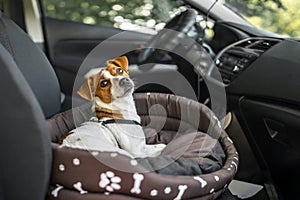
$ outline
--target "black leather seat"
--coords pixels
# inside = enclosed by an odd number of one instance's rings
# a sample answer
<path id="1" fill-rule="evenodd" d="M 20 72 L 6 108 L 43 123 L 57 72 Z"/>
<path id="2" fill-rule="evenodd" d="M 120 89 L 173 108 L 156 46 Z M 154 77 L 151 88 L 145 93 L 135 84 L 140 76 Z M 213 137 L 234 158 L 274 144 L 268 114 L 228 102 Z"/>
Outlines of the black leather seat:
<path id="1" fill-rule="evenodd" d="M 4 47 L 0 43 L 0 91 L 1 95 L 0 104 L 0 117 L 1 125 L 0 132 L 1 136 L 0 143 L 0 155 L 1 159 L 0 166 L 0 199 L 28 199 L 33 200 L 44 199 L 47 190 L 51 168 L 51 149 L 49 133 L 46 126 L 45 118 L 39 105 L 30 87 L 11 56 Z"/>
<path id="2" fill-rule="evenodd" d="M 51 170 L 51 139 L 45 119 L 50 117 L 60 111 L 60 89 L 59 84 L 53 69 L 44 54 L 18 26 L 0 12 L 0 92 L 1 96 L 0 103 L 0 119 L 1 123 L 0 155 L 1 159 L 0 166 L 0 199 L 28 199 L 32 200 L 45 199 L 49 182 Z"/>

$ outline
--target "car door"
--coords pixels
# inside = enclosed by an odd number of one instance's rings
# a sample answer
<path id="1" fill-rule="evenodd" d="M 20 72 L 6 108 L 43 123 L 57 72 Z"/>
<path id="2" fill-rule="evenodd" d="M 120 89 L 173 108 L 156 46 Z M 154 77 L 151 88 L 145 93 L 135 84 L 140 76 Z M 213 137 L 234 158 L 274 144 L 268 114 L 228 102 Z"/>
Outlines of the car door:
<path id="1" fill-rule="evenodd" d="M 108 40 L 112 49 L 117 48 L 121 45 L 127 46 L 131 49 L 136 49 L 138 51 L 129 52 L 127 55 L 131 64 L 135 63 L 136 54 L 139 50 L 156 32 L 155 30 L 163 27 L 166 21 L 170 19 L 169 11 L 175 8 L 176 5 L 170 0 L 164 2 L 147 0 L 143 1 L 137 0 L 130 1 L 110 0 L 74 0 L 43 0 L 41 3 L 46 45 L 46 52 L 54 68 L 60 82 L 62 91 L 65 96 L 65 104 L 70 107 L 74 83 L 78 71 L 80 66 L 88 54 L 100 43 Z M 118 39 L 108 39 L 112 36 L 122 33 L 125 29 L 127 34 L 122 34 Z M 103 65 L 104 61 L 99 58 L 99 66 Z"/>

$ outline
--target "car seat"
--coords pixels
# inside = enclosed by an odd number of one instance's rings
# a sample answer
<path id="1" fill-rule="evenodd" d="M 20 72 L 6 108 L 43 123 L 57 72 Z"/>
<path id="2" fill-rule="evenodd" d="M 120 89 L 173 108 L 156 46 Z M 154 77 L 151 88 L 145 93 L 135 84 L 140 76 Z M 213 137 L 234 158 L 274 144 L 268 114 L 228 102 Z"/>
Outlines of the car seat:
<path id="1" fill-rule="evenodd" d="M 1 126 L 0 155 L 1 159 L 0 166 L 0 199 L 27 199 L 36 200 L 45 198 L 51 171 L 51 149 L 49 132 L 46 125 L 44 116 L 40 106 L 35 97 L 30 87 L 11 56 L 4 47 L 0 43 L 0 72 L 1 76 L 0 81 L 0 91 L 1 95 L 0 106 L 1 110 L 0 114 Z"/>
<path id="2" fill-rule="evenodd" d="M 46 188 L 50 181 L 50 168 L 52 168 L 51 182 L 55 188 L 51 190 L 48 197 L 53 198 L 54 193 L 65 187 L 64 194 L 73 199 L 81 199 L 84 193 L 87 199 L 97 199 L 99 195 L 106 199 L 108 194 L 103 188 L 93 189 L 94 185 L 90 187 L 91 191 L 88 195 L 82 188 L 81 182 L 71 183 L 68 178 L 64 179 L 63 176 L 58 176 L 57 169 L 62 169 L 60 162 L 70 159 L 74 162 L 74 156 L 81 155 L 83 160 L 88 159 L 87 163 L 94 162 L 91 154 L 83 150 L 60 148 L 56 144 L 52 144 L 53 158 L 51 160 L 50 135 L 48 129 L 52 130 L 60 127 L 53 124 L 53 119 L 55 124 L 64 117 L 66 113 L 59 114 L 52 118 L 51 117 L 60 112 L 60 87 L 53 69 L 44 54 L 16 24 L 0 12 L 0 35 L 1 93 L 3 97 L 1 101 L 2 112 L 0 116 L 2 124 L 1 155 L 1 182 L 0 189 L 2 197 L 6 199 L 44 199 L 46 195 Z M 205 119 L 207 120 L 206 129 L 202 127 L 199 131 L 207 131 L 207 124 L 213 123 L 212 127 L 221 132 L 220 142 L 226 154 L 226 161 L 220 170 L 213 173 L 199 176 L 174 176 L 151 173 L 143 174 L 151 187 L 160 182 L 164 183 L 168 182 L 169 187 L 164 188 L 164 199 L 168 193 L 172 198 L 175 194 L 179 195 L 183 189 L 182 184 L 188 186 L 191 191 L 184 194 L 183 198 L 196 198 L 201 197 L 205 199 L 217 198 L 224 191 L 236 172 L 238 163 L 238 156 L 236 150 L 226 132 L 218 127 L 218 123 L 211 111 L 207 110 Z M 110 198 L 127 199 L 145 198 L 154 199 L 161 196 L 161 191 L 153 189 L 147 193 L 132 193 L 129 188 L 123 186 L 120 194 L 109 194 Z M 74 127 L 74 113 L 80 113 L 74 109 L 71 115 L 62 122 L 70 128 Z M 84 168 L 89 166 L 94 169 L 98 166 L 107 172 L 111 170 L 99 162 L 94 165 L 82 165 L 84 171 L 90 169 Z M 149 99 L 163 101 L 166 97 L 161 98 L 156 94 Z M 143 98 L 135 97 L 142 102 L 148 98 L 147 94 L 141 94 Z M 132 174 L 124 174 L 125 179 L 132 180 Z M 85 120 L 87 115 L 82 115 L 80 119 Z M 144 124 L 147 124 L 147 117 L 144 117 Z M 47 129 L 45 118 L 49 119 Z M 101 154 L 100 156 L 111 156 L 111 154 Z M 64 129 L 59 131 L 59 135 L 64 133 Z M 194 102 L 196 107 L 202 104 Z M 81 170 L 77 175 L 84 175 Z M 75 186 L 76 190 L 69 190 Z M 197 108 L 203 110 L 204 106 Z M 178 97 L 167 97 L 173 99 Z M 69 172 L 76 172 L 71 169 Z M 63 199 L 64 196 L 57 196 Z M 139 111 L 143 111 L 142 106 Z M 122 164 L 126 163 L 120 160 Z M 192 103 L 186 99 L 188 103 Z"/>

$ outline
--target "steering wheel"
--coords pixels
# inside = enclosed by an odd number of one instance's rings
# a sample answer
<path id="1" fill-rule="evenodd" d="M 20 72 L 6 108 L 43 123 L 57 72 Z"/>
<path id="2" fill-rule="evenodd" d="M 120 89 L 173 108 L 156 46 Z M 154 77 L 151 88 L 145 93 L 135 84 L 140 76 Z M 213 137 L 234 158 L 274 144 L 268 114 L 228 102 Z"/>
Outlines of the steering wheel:
<path id="1" fill-rule="evenodd" d="M 187 10 L 183 12 L 176 16 L 168 22 L 163 30 L 159 31 L 157 35 L 156 35 L 144 46 L 148 47 L 145 49 L 139 54 L 138 59 L 139 63 L 142 63 L 150 59 L 153 55 L 155 51 L 155 46 L 156 48 L 159 43 L 160 45 L 163 43 L 167 44 L 174 39 L 177 35 L 177 34 L 168 33 L 168 31 L 163 31 L 169 29 L 170 29 L 180 33 L 187 34 L 191 28 L 195 23 L 197 15 L 197 14 L 196 10 L 192 9 L 187 9 Z"/>

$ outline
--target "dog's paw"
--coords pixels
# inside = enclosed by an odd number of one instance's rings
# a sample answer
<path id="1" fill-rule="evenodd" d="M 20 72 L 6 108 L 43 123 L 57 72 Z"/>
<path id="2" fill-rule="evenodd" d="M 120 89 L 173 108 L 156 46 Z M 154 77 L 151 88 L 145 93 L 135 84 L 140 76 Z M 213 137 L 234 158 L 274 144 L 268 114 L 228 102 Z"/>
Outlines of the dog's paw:
<path id="1" fill-rule="evenodd" d="M 155 145 L 154 146 L 155 149 L 163 150 L 166 146 L 165 144 L 157 144 Z"/>
<path id="2" fill-rule="evenodd" d="M 151 157 L 155 157 L 160 155 L 161 151 L 167 146 L 164 144 L 157 144 L 153 145 L 147 145 L 146 148 L 146 155 Z"/>

